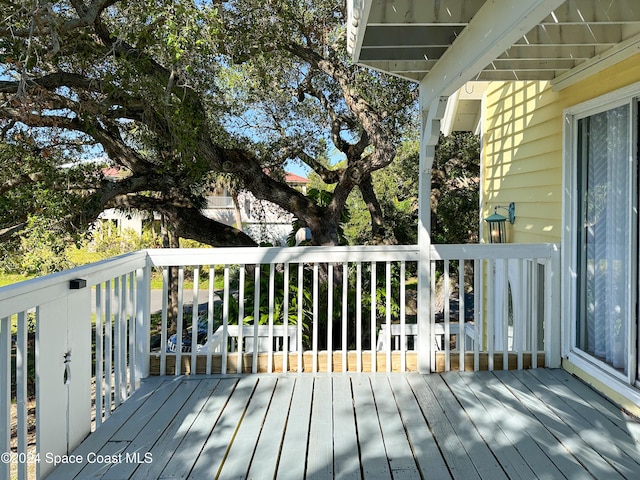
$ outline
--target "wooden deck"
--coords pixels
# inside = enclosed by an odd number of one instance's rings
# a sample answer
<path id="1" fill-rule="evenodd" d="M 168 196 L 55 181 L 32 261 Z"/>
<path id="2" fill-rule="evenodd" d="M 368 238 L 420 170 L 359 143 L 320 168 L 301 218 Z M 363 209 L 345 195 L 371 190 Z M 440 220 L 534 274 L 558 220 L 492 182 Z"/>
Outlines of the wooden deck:
<path id="1" fill-rule="evenodd" d="M 294 479 L 364 478 L 369 479 L 506 479 L 559 478 L 640 479 L 640 424 L 563 370 L 539 370 L 436 374 L 425 376 L 414 374 L 330 374 L 164 377 L 151 378 L 74 452 L 84 463 L 57 467 L 49 478 L 153 479 L 271 478 Z"/>

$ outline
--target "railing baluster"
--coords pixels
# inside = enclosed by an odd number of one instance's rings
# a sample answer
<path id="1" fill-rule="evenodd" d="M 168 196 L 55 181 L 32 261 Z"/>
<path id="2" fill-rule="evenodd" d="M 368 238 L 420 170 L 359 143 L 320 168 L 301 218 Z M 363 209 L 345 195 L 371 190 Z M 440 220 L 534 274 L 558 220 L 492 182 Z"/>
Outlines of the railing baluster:
<path id="1" fill-rule="evenodd" d="M 533 369 L 537 368 L 538 338 L 538 317 L 539 313 L 538 311 L 539 279 L 539 267 L 537 259 L 532 260 L 532 270 L 531 274 L 532 278 L 531 299 L 531 338 L 531 368 Z"/>
<path id="2" fill-rule="evenodd" d="M 386 275 L 385 279 L 386 283 L 385 296 L 386 315 L 385 319 L 387 324 L 386 339 L 387 348 L 386 349 L 386 371 L 391 373 L 392 367 L 391 363 L 392 359 L 391 355 L 392 347 L 391 324 L 391 265 L 390 261 L 386 261 L 385 270 Z"/>
<path id="3" fill-rule="evenodd" d="M 184 281 L 184 267 L 180 266 L 178 270 L 178 306 L 176 330 L 176 346 L 175 369 L 174 373 L 177 377 L 181 374 L 182 362 L 183 338 L 183 303 Z"/>
<path id="4" fill-rule="evenodd" d="M 136 339 L 136 317 L 134 312 L 136 311 L 135 298 L 135 272 L 131 272 L 129 275 L 128 301 L 127 305 L 129 322 L 128 335 L 128 347 L 129 351 L 128 362 L 128 397 L 135 389 L 136 372 L 137 358 L 135 341 Z"/>
<path id="5" fill-rule="evenodd" d="M 213 345 L 213 336 L 214 308 L 215 290 L 214 292 L 215 276 L 215 265 L 209 265 L 208 288 L 207 317 L 207 343 L 208 347 L 206 351 L 206 374 L 209 375 L 212 373 L 212 363 L 214 346 Z"/>
<path id="6" fill-rule="evenodd" d="M 260 263 L 255 265 L 254 280 L 254 314 L 253 344 L 252 373 L 258 373 L 258 339 L 260 315 L 260 283 L 261 267 Z M 226 343 L 223 343 L 223 350 L 227 348 Z"/>
<path id="7" fill-rule="evenodd" d="M 197 370 L 197 366 L 199 323 L 199 317 L 198 313 L 199 307 L 199 275 L 200 271 L 199 266 L 194 266 L 193 277 L 192 315 L 191 316 L 191 346 L 192 344 L 191 353 L 191 373 L 195 374 Z"/>
<path id="8" fill-rule="evenodd" d="M 509 285 L 509 259 L 503 259 L 503 281 L 502 304 L 502 340 L 503 362 L 503 370 L 508 370 L 509 350 L 509 310 L 508 306 L 509 302 L 509 294 L 510 290 Z M 513 292 L 511 292 L 511 298 L 513 298 Z M 512 328 L 516 328 L 514 324 Z"/>
<path id="9" fill-rule="evenodd" d="M 432 337 L 427 340 L 432 347 L 431 350 L 431 358 L 430 362 L 432 370 L 436 368 L 436 350 L 440 350 L 440 337 L 435 335 L 435 317 L 436 285 L 436 261 L 431 259 L 430 266 L 430 289 L 429 300 L 430 308 L 429 306 L 430 317 L 429 321 L 431 326 L 431 333 Z M 434 343 L 437 343 L 437 348 L 433 348 Z"/>
<path id="10" fill-rule="evenodd" d="M 237 373 L 242 373 L 243 369 L 244 349 L 243 331 L 245 312 L 245 301 L 244 297 L 245 293 L 245 265 L 239 265 L 239 281 L 238 316 L 237 320 L 238 328 L 237 363 Z"/>
<path id="11" fill-rule="evenodd" d="M 406 265 L 404 260 L 400 262 L 400 315 L 400 372 L 406 372 L 406 348 L 407 344 L 406 329 Z"/>
<path id="12" fill-rule="evenodd" d="M 451 341 L 450 320 L 450 263 L 448 259 L 444 261 L 444 294 L 443 292 L 444 300 L 444 337 L 445 359 L 445 371 L 449 372 L 451 368 L 450 362 L 451 358 L 450 345 Z"/>
<path id="13" fill-rule="evenodd" d="M 298 367 L 298 371 L 299 373 L 303 372 L 303 334 L 302 336 L 303 328 L 303 288 L 304 266 L 303 262 L 298 263 L 298 297 L 297 295 L 298 301 L 297 324 L 298 332 L 297 339 L 298 343 L 297 347 Z"/>
<path id="14" fill-rule="evenodd" d="M 349 278 L 348 269 L 348 263 L 343 261 L 342 268 L 342 320 L 342 372 L 348 372 L 348 333 L 347 329 L 348 321 L 348 282 Z"/>
<path id="15" fill-rule="evenodd" d="M 120 277 L 113 278 L 113 289 L 114 307 L 113 318 L 113 342 L 112 346 L 113 350 L 113 365 L 114 387 L 113 393 L 114 399 L 114 408 L 116 408 L 120 405 L 121 371 L 121 360 L 120 349 L 122 348 L 121 329 L 121 315 L 122 305 L 120 289 Z"/>
<path id="16" fill-rule="evenodd" d="M 318 334 L 319 328 L 318 323 L 319 323 L 318 319 L 319 283 L 319 266 L 317 262 L 313 264 L 313 301 L 312 334 L 312 372 L 318 372 Z"/>
<path id="17" fill-rule="evenodd" d="M 18 313 L 17 320 L 16 351 L 16 398 L 17 420 L 17 451 L 18 455 L 22 454 L 26 459 L 27 447 L 27 380 L 28 358 L 27 323 L 28 313 L 25 311 Z M 17 462 L 18 480 L 27 479 L 27 462 Z"/>
<path id="18" fill-rule="evenodd" d="M 458 303 L 459 308 L 458 329 L 458 333 L 456 337 L 459 354 L 459 371 L 465 371 L 466 338 L 465 317 L 465 259 L 458 259 L 458 292 L 459 296 Z"/>
<path id="19" fill-rule="evenodd" d="M 101 427 L 103 416 L 103 384 L 104 366 L 103 335 L 103 317 L 104 311 L 102 287 L 102 283 L 100 283 L 95 286 L 96 303 L 95 338 L 95 384 L 96 392 L 95 405 L 96 411 L 95 418 L 96 428 Z"/>
<path id="20" fill-rule="evenodd" d="M 517 273 L 519 285 L 519 300 L 518 305 L 514 305 L 514 346 L 517 346 L 517 370 L 523 370 L 523 357 L 528 329 L 528 320 L 526 317 L 526 311 L 529 300 L 526 294 L 527 291 L 531 291 L 530 276 L 527 274 L 523 264 L 523 259 L 517 259 Z M 518 313 L 516 322 L 516 310 Z"/>
<path id="21" fill-rule="evenodd" d="M 104 336 L 104 351 L 105 393 L 105 406 L 104 419 L 110 418 L 112 407 L 112 371 L 113 373 L 112 358 L 113 351 L 112 342 L 112 331 L 113 327 L 112 308 L 113 294 L 111 280 L 105 281 L 105 313 Z"/>
<path id="22" fill-rule="evenodd" d="M 487 332 L 488 367 L 488 371 L 494 371 L 494 365 L 495 341 L 494 334 L 495 316 L 497 311 L 496 302 L 495 280 L 496 278 L 497 260 L 491 259 L 487 261 L 488 266 L 487 279 L 488 277 L 487 286 L 490 298 L 489 298 L 487 312 L 487 320 L 486 324 Z"/>
<path id="23" fill-rule="evenodd" d="M 474 258 L 474 276 L 473 280 L 474 306 L 473 305 L 474 313 L 474 371 L 478 371 L 480 364 L 479 356 L 481 339 L 480 335 L 483 328 L 483 313 L 481 307 L 482 304 L 481 299 L 482 291 L 480 286 L 481 284 L 482 266 L 482 261 Z"/>
<path id="24" fill-rule="evenodd" d="M 370 331 L 370 341 L 371 363 L 370 372 L 377 372 L 377 358 L 376 345 L 377 323 L 376 301 L 377 285 L 376 270 L 377 266 L 376 262 L 371 262 L 371 308 Z"/>
<path id="25" fill-rule="evenodd" d="M 223 346 L 222 351 L 221 374 L 227 374 L 228 349 L 227 347 L 228 341 L 229 313 L 230 291 L 230 282 L 229 265 L 225 264 L 224 268 L 223 279 L 224 283 L 223 298 L 222 325 L 223 326 L 222 335 L 222 344 Z M 256 348 L 255 343 L 253 348 Z"/>
<path id="26" fill-rule="evenodd" d="M 283 299 L 283 317 L 282 322 L 284 330 L 284 335 L 282 339 L 282 372 L 285 373 L 288 371 L 289 339 L 288 331 L 289 321 L 289 313 L 290 275 L 290 265 L 288 262 L 284 264 Z"/>
<path id="27" fill-rule="evenodd" d="M 10 317 L 3 317 L 0 321 L 0 421 L 0 453 L 10 452 L 11 412 L 11 324 Z M 10 462 L 0 462 L 0 478 L 10 478 Z"/>
<path id="28" fill-rule="evenodd" d="M 357 372 L 362 372 L 362 267 L 361 262 L 356 262 L 356 301 L 355 305 L 356 311 L 356 368 Z"/>
<path id="29" fill-rule="evenodd" d="M 168 323 L 168 308 L 169 286 L 169 267 L 165 267 L 163 270 L 162 306 L 161 317 L 161 334 L 160 357 L 160 375 L 166 375 L 166 364 L 168 341 L 167 335 Z M 176 348 L 177 346 L 177 337 L 176 339 Z"/>
<path id="30" fill-rule="evenodd" d="M 269 272 L 269 296 L 268 303 L 269 301 L 268 324 L 268 362 L 267 371 L 272 374 L 273 371 L 273 355 L 274 357 L 273 348 L 274 322 L 275 298 L 275 264 L 271 262 Z"/>
<path id="31" fill-rule="evenodd" d="M 120 366 L 120 380 L 119 399 L 120 403 L 124 402 L 127 397 L 127 354 L 128 342 L 126 329 L 127 325 L 127 276 L 123 274 L 120 278 L 121 291 L 120 294 L 120 319 L 119 324 L 121 343 L 118 347 L 118 353 L 120 358 L 119 362 Z"/>
<path id="32" fill-rule="evenodd" d="M 333 327 L 333 281 L 334 267 L 332 263 L 328 263 L 328 277 L 327 300 L 327 343 L 326 347 L 327 355 L 327 372 L 333 372 L 333 347 L 332 343 Z"/>

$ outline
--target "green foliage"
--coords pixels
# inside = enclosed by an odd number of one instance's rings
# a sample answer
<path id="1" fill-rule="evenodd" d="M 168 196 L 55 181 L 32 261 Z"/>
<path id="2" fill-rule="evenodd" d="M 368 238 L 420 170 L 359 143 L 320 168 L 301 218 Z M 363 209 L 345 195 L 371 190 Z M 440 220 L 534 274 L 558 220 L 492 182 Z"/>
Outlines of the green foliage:
<path id="1" fill-rule="evenodd" d="M 86 166 L 78 165 L 61 167 L 70 160 L 57 148 L 40 148 L 34 132 L 18 130 L 13 135 L 10 141 L 0 141 L 0 231 L 25 221 L 29 215 L 38 217 L 49 223 L 49 228 L 61 232 L 73 232 L 66 218 L 72 211 L 77 211 L 81 193 L 75 188 L 79 179 L 85 179 L 91 181 L 92 177 Z"/>
<path id="2" fill-rule="evenodd" d="M 419 143 L 417 139 L 409 139 L 402 143 L 398 149 L 394 161 L 387 167 L 372 174 L 373 186 L 382 211 L 384 220 L 382 242 L 405 245 L 417 243 L 418 195 L 418 189 Z M 371 230 L 371 217 L 359 191 L 354 191 L 349 199 L 348 205 L 352 215 L 351 223 L 344 229 L 350 244 L 368 244 L 374 241 Z"/>
<path id="3" fill-rule="evenodd" d="M 477 243 L 479 207 L 479 160 L 480 156 L 479 137 L 468 132 L 455 132 L 448 136 L 441 136 L 436 151 L 432 174 L 432 239 L 434 243 Z M 405 140 L 398 149 L 396 157 L 390 166 L 373 173 L 373 185 L 384 216 L 383 243 L 412 244 L 417 242 L 419 158 L 419 140 L 414 138 Z M 345 234 L 350 244 L 366 244 L 380 240 L 373 239 L 370 227 L 370 215 L 359 191 L 354 191 L 349 198 L 348 206 L 351 213 L 351 220 L 345 228 Z"/>
<path id="4" fill-rule="evenodd" d="M 478 136 L 465 132 L 455 132 L 446 137 L 441 135 L 437 148 L 433 167 L 432 182 L 432 206 L 435 210 L 432 215 L 432 238 L 434 243 L 478 243 L 480 164 L 480 142 Z"/>
<path id="5" fill-rule="evenodd" d="M 0 269 L 8 273 L 18 273 L 25 276 L 38 276 L 45 275 L 70 268 L 72 264 L 66 253 L 68 243 L 56 231 L 51 229 L 49 224 L 37 217 L 30 217 L 25 234 L 21 237 L 17 248 L 5 250 L 1 264 Z M 2 245 L 5 249 L 8 245 Z"/>
<path id="6" fill-rule="evenodd" d="M 150 232 L 146 231 L 141 235 L 131 229 L 119 230 L 106 226 L 109 224 L 103 224 L 93 235 L 92 241 L 86 246 L 91 250 L 99 254 L 103 258 L 108 258 L 143 249 L 152 248 L 156 248 L 160 246 L 158 238 L 154 239 Z"/>

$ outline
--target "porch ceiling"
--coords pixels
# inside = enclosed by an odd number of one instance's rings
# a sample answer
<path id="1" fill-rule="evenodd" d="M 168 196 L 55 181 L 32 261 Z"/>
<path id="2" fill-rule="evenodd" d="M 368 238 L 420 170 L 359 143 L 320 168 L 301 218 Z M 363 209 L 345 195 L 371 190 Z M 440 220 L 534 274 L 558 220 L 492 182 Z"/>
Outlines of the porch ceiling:
<path id="1" fill-rule="evenodd" d="M 640 3 L 636 0 L 567 0 L 563 3 L 537 0 L 544 10 L 535 13 L 544 18 L 531 29 L 526 25 L 532 18 L 518 18 L 514 12 L 513 23 L 514 28 L 525 26 L 527 32 L 502 50 L 494 50 L 487 64 L 473 72 L 468 80 L 561 80 L 587 64 L 621 51 L 640 51 Z M 482 41 L 483 37 L 490 36 L 493 26 L 478 22 L 474 23 L 475 18 L 492 18 L 491 13 L 496 13 L 495 18 L 510 19 L 504 11 L 504 2 L 493 0 L 353 0 L 353 12 L 350 20 L 350 50 L 357 63 L 415 81 L 423 81 L 462 35 Z M 479 50 L 479 59 L 486 52 Z M 497 30 L 505 26 L 494 25 Z"/>

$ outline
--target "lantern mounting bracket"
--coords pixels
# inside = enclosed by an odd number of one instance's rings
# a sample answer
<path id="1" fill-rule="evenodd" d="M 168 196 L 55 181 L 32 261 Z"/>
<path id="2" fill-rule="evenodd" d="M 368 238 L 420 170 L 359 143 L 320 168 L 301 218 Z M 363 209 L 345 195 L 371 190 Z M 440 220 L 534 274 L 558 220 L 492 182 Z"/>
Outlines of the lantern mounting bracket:
<path id="1" fill-rule="evenodd" d="M 494 207 L 494 213 L 497 213 L 497 209 L 502 209 L 507 211 L 508 213 L 508 218 L 509 223 L 514 224 L 515 220 L 515 204 L 516 203 L 512 202 L 507 206 L 503 206 L 499 205 Z"/>

